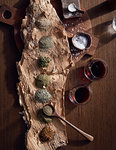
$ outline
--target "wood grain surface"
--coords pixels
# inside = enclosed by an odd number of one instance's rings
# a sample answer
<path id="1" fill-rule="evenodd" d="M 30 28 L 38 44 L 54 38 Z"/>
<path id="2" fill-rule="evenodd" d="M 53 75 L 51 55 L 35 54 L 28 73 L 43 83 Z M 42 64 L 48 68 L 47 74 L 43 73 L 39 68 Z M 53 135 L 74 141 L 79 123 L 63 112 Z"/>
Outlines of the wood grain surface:
<path id="1" fill-rule="evenodd" d="M 108 72 L 107 77 L 103 79 L 92 83 L 90 85 L 92 92 L 92 97 L 90 102 L 84 105 L 72 106 L 66 98 L 66 118 L 72 123 L 78 127 L 91 134 L 95 137 L 94 141 L 90 143 L 87 141 L 80 135 L 71 128 L 67 126 L 67 130 L 69 141 L 69 145 L 58 149 L 63 150 L 116 150 L 116 116 L 115 118 L 116 110 L 116 76 L 115 78 L 116 70 L 116 34 L 110 35 L 107 29 L 111 27 L 110 26 L 112 18 L 116 15 L 116 11 L 111 11 L 107 8 L 106 3 L 102 0 L 81 0 L 81 3 L 88 12 L 92 22 L 92 28 L 93 32 L 100 40 L 98 47 L 94 56 L 94 58 L 99 58 L 103 59 L 107 62 L 108 66 Z M 0 22 L 0 103 L 0 150 L 25 150 L 25 141 L 24 139 L 27 128 L 22 118 L 22 115 L 18 114 L 23 110 L 19 105 L 18 101 L 18 97 L 16 89 L 16 83 L 18 82 L 18 78 L 15 63 L 19 60 L 21 55 L 16 47 L 13 36 L 13 28 Z M 80 62 L 76 64 L 76 68 L 72 69 L 69 75 L 66 85 L 67 90 L 71 88 L 72 83 L 76 85 L 81 83 L 79 73 L 78 75 L 78 70 L 83 67 L 90 58 L 85 56 Z M 29 2 L 26 0 L 0 0 L 0 5 L 5 4 L 11 6 L 15 6 L 20 8 Z"/>

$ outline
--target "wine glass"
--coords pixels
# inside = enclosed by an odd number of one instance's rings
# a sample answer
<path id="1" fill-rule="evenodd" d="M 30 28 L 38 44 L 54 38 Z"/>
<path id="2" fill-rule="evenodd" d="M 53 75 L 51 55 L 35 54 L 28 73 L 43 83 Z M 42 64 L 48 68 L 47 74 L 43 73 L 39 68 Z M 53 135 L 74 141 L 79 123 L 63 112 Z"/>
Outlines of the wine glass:
<path id="1" fill-rule="evenodd" d="M 88 62 L 87 64 L 84 68 L 84 73 L 88 80 L 89 79 L 90 81 L 97 80 L 103 78 L 107 75 L 108 70 L 108 66 L 106 62 L 104 60 L 98 59 L 93 59 L 89 61 Z"/>
<path id="2" fill-rule="evenodd" d="M 91 90 L 88 86 L 84 85 L 81 85 L 77 87 L 72 89 L 73 90 L 70 90 L 69 94 L 69 98 L 72 103 L 77 104 L 84 104 L 88 102 L 90 100 L 92 91 Z"/>

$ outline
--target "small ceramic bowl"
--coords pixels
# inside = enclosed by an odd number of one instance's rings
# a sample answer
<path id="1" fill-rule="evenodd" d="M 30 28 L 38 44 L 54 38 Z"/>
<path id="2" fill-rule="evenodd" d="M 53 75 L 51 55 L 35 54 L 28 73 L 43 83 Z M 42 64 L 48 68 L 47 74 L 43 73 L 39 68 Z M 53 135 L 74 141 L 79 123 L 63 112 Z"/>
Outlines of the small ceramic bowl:
<path id="1" fill-rule="evenodd" d="M 73 36 L 72 41 L 72 43 L 74 47 L 80 50 L 90 49 L 89 48 L 91 47 L 92 39 L 90 35 L 86 33 L 82 32 L 78 32 Z"/>

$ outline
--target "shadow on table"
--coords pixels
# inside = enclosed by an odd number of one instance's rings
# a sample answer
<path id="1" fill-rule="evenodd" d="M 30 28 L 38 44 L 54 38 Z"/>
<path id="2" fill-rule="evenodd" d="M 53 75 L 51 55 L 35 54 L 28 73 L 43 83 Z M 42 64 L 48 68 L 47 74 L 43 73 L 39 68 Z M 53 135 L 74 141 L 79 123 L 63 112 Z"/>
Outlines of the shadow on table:
<path id="1" fill-rule="evenodd" d="M 81 68 L 75 68 L 71 69 L 67 77 L 66 84 L 65 100 L 65 109 L 66 115 L 70 113 L 71 111 L 77 107 L 77 105 L 73 104 L 69 99 L 69 91 L 74 88 L 80 86 L 84 85 L 85 86 L 90 86 L 88 85 L 92 82 L 86 78 L 84 74 L 84 67 L 79 67 Z"/>
<path id="2" fill-rule="evenodd" d="M 73 140 L 69 139 L 68 141 L 70 146 L 81 146 L 86 145 L 90 143 L 90 141 L 86 140 Z"/>
<path id="3" fill-rule="evenodd" d="M 21 56 L 19 52 L 16 47 L 14 39 L 14 34 L 13 27 L 6 25 L 3 24 L 3 26 L 7 29 L 4 32 L 4 49 L 3 51 L 5 63 L 6 67 L 5 78 L 6 85 L 8 92 L 9 93 L 13 95 L 15 100 L 16 100 L 14 104 L 16 107 L 18 104 L 18 100 L 17 89 L 16 84 L 18 81 L 18 75 L 16 67 L 16 61 L 19 61 L 20 60 L 20 56 Z"/>
<path id="4" fill-rule="evenodd" d="M 4 60 L 4 64 L 5 68 L 4 73 L 4 85 L 6 89 L 6 93 L 7 98 L 6 98 L 3 100 L 2 100 L 4 104 L 7 103 L 7 105 L 3 110 L 3 116 L 4 118 L 6 114 L 7 116 L 7 117 L 3 123 L 5 125 L 6 123 L 7 121 L 8 127 L 7 129 L 6 125 L 4 128 L 4 132 L 2 138 L 4 144 L 4 141 L 8 142 L 7 143 L 7 145 L 2 144 L 4 145 L 3 146 L 8 148 L 10 145 L 8 146 L 9 142 L 10 143 L 12 148 L 14 142 L 16 143 L 15 148 L 16 149 L 25 149 L 25 145 L 21 145 L 25 138 L 26 126 L 23 121 L 21 116 L 19 115 L 19 111 L 22 111 L 22 108 L 20 107 L 18 97 L 16 84 L 18 81 L 18 75 L 16 67 L 16 61 L 19 61 L 21 56 L 21 55 L 17 49 L 15 44 L 14 37 L 13 27 L 0 23 L 0 29 L 4 34 L 4 40 L 2 53 Z M 7 132 L 8 133 L 11 134 L 11 138 L 8 140 L 9 139 L 4 136 L 8 136 Z M 15 138 L 23 139 L 19 141 Z M 15 123 L 13 124 L 10 123 L 13 122 Z M 13 125 L 15 124 L 16 122 L 16 125 Z"/>
<path id="5" fill-rule="evenodd" d="M 99 24 L 92 28 L 93 32 L 95 36 L 100 37 L 103 33 L 108 31 L 108 26 L 112 24 L 112 23 L 111 19 L 110 21 L 102 22 L 104 23 Z"/>
<path id="6" fill-rule="evenodd" d="M 69 139 L 68 142 L 68 146 L 62 147 L 57 148 L 57 150 L 67 150 L 67 147 L 70 146 L 76 147 L 79 146 L 84 146 L 90 143 L 90 141 L 86 140 L 73 140 Z"/>
<path id="7" fill-rule="evenodd" d="M 72 89 L 81 85 L 82 86 L 83 85 L 87 85 L 88 86 L 91 82 L 91 81 L 87 79 L 84 73 L 84 65 L 83 67 L 75 68 L 75 67 L 71 69 L 67 77 L 66 84 L 66 91 L 68 91 Z M 87 56 L 86 58 L 88 58 Z"/>
<path id="8" fill-rule="evenodd" d="M 99 48 L 105 45 L 106 44 L 107 44 L 116 38 L 116 33 L 113 28 L 112 25 L 112 20 L 105 22 L 98 25 L 94 27 L 93 26 L 93 31 L 94 35 L 98 37 L 99 39 L 99 43 L 98 48 Z"/>
<path id="9" fill-rule="evenodd" d="M 31 0 L 20 0 L 13 6 L 20 9 L 25 8 L 29 5 L 30 1 Z"/>
<path id="10" fill-rule="evenodd" d="M 108 1 L 106 1 L 94 7 L 87 10 L 88 16 L 89 14 L 90 19 L 94 19 L 95 18 L 103 15 L 108 13 L 112 11 L 109 7 L 109 5 Z"/>

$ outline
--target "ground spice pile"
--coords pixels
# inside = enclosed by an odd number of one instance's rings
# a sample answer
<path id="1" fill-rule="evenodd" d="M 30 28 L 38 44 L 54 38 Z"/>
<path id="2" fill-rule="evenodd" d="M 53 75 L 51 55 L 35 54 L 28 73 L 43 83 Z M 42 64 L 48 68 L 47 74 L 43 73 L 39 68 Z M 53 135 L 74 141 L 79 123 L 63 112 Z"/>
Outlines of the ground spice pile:
<path id="1" fill-rule="evenodd" d="M 40 29 L 41 30 L 47 30 L 51 27 L 51 23 L 50 20 L 47 19 L 43 17 L 41 18 L 39 18 L 35 23 L 36 27 Z"/>
<path id="2" fill-rule="evenodd" d="M 37 113 L 37 116 L 38 120 L 42 122 L 43 123 L 51 123 L 53 121 L 52 117 L 50 117 L 46 115 L 45 114 L 43 111 L 43 109 L 39 109 Z M 45 106 L 43 107 L 44 109 L 44 111 L 47 111 L 48 114 L 50 114 L 51 110 L 48 109 L 50 108 L 44 108 Z M 46 110 L 46 109 L 47 109 L 48 110 Z"/>
<path id="3" fill-rule="evenodd" d="M 44 85 L 45 87 L 49 85 L 50 83 L 50 76 L 46 74 L 41 74 L 37 76 L 35 80 L 36 83 L 35 83 L 38 88 L 43 88 Z"/>
<path id="4" fill-rule="evenodd" d="M 40 103 L 45 103 L 50 101 L 52 96 L 51 95 L 46 89 L 40 89 L 36 91 L 35 96 L 35 100 L 39 102 Z"/>
<path id="5" fill-rule="evenodd" d="M 50 62 L 51 61 L 49 57 L 43 57 L 41 56 L 38 60 L 38 67 L 40 68 L 44 67 L 48 67 L 48 66 Z"/>
<path id="6" fill-rule="evenodd" d="M 49 36 L 44 36 L 40 39 L 39 44 L 40 51 L 46 52 L 47 51 L 51 48 L 53 47 L 54 43 L 53 39 Z"/>
<path id="7" fill-rule="evenodd" d="M 49 105 L 47 105 L 43 107 L 43 113 L 48 116 L 51 116 L 53 112 L 53 108 Z"/>
<path id="8" fill-rule="evenodd" d="M 43 128 L 39 135 L 41 141 L 43 142 L 47 142 L 53 140 L 55 135 L 55 131 L 53 130 L 48 126 L 47 126 Z"/>

